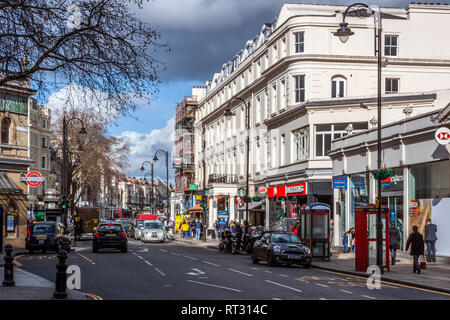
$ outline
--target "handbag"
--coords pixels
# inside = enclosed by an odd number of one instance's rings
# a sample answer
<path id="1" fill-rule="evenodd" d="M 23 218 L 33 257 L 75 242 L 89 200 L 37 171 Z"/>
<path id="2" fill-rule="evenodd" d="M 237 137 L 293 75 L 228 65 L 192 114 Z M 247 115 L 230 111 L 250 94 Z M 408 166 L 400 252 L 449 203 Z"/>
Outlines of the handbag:
<path id="1" fill-rule="evenodd" d="M 425 257 L 423 254 L 422 258 L 423 256 L 422 260 L 424 261 L 420 261 L 420 269 L 426 269 L 427 267 L 427 263 L 425 259 Z"/>

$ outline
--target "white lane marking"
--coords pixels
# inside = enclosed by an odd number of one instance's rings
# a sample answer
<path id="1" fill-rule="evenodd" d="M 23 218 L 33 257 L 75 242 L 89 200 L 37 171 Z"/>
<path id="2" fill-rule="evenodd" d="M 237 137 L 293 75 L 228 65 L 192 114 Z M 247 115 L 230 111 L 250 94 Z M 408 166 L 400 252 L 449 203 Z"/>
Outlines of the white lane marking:
<path id="1" fill-rule="evenodd" d="M 177 256 L 180 256 L 180 254 L 178 253 L 171 252 L 170 254 Z"/>
<path id="2" fill-rule="evenodd" d="M 164 273 L 160 270 L 158 268 L 154 268 L 155 270 L 163 276 L 165 276 L 165 273 Z"/>
<path id="3" fill-rule="evenodd" d="M 152 265 L 149 261 L 145 260 L 144 262 L 150 266 L 152 266 Z"/>
<path id="4" fill-rule="evenodd" d="M 325 298 L 319 298 L 319 300 L 328 300 Z"/>
<path id="5" fill-rule="evenodd" d="M 219 267 L 221 266 L 219 265 L 217 265 L 217 264 L 206 261 L 202 261 L 202 262 L 212 265 Z"/>
<path id="6" fill-rule="evenodd" d="M 172 284 L 166 284 L 163 286 L 168 287 L 172 286 Z"/>
<path id="7" fill-rule="evenodd" d="M 135 255 L 137 256 L 139 255 L 135 252 L 131 252 Z"/>
<path id="8" fill-rule="evenodd" d="M 206 273 L 196 268 L 190 268 L 196 272 L 191 272 L 185 274 L 196 276 L 201 275 Z"/>
<path id="9" fill-rule="evenodd" d="M 277 298 L 272 298 L 272 300 L 281 300 L 283 299 Z"/>
<path id="10" fill-rule="evenodd" d="M 144 258 L 138 255 L 139 256 L 136 256 L 142 260 L 144 260 Z"/>
<path id="11" fill-rule="evenodd" d="M 239 271 L 231 268 L 228 268 L 228 270 L 238 273 L 248 276 L 253 277 L 253 275 Z"/>
<path id="12" fill-rule="evenodd" d="M 237 292 L 242 292 L 241 290 L 225 287 L 211 284 L 200 282 L 192 280 L 188 280 L 186 281 L 191 282 L 203 285 L 208 286 L 224 289 Z"/>
<path id="13" fill-rule="evenodd" d="M 194 260 L 199 260 L 197 258 L 188 256 L 183 256 L 186 258 Z"/>
<path id="14" fill-rule="evenodd" d="M 276 285 L 289 289 L 290 289 L 297 292 L 302 292 L 304 291 L 294 288 L 290 287 L 285 285 L 270 281 L 271 280 L 265 280 L 266 282 Z"/>
<path id="15" fill-rule="evenodd" d="M 161 249 L 160 248 L 161 251 L 167 253 L 167 250 Z"/>

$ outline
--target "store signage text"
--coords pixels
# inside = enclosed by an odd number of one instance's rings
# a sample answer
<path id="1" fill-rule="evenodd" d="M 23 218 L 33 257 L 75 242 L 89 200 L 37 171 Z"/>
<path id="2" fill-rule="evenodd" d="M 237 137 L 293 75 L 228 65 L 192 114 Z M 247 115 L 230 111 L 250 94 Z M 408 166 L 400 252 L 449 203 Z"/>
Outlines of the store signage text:
<path id="1" fill-rule="evenodd" d="M 334 176 L 333 179 L 333 189 L 347 189 L 347 177 L 345 176 Z"/>
<path id="2" fill-rule="evenodd" d="M 32 171 L 28 173 L 26 177 L 22 177 L 21 176 L 20 181 L 24 181 L 31 187 L 38 187 L 44 180 L 45 182 L 45 177 L 42 177 L 42 175 L 40 172 L 36 171 Z"/>

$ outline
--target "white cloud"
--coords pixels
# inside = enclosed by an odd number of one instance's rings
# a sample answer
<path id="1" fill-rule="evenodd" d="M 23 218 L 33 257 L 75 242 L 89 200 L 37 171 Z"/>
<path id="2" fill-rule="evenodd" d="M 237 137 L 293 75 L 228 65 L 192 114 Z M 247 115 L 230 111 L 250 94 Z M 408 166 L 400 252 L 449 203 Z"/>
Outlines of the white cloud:
<path id="1" fill-rule="evenodd" d="M 173 117 L 168 120 L 165 127 L 160 129 L 154 129 L 147 133 L 141 133 L 133 131 L 124 131 L 119 137 L 123 139 L 130 149 L 129 158 L 129 171 L 124 173 L 130 176 L 142 176 L 140 169 L 144 161 L 151 161 L 153 158 L 157 150 L 161 149 L 165 151 L 169 151 L 169 157 L 168 161 L 169 167 L 169 180 L 172 180 L 172 157 L 174 150 L 174 130 L 175 118 Z M 159 161 L 154 166 L 154 177 L 160 176 L 164 181 L 166 178 L 165 158 L 160 152 L 158 155 Z M 146 169 L 150 172 L 150 168 L 146 165 Z"/>
<path id="2" fill-rule="evenodd" d="M 101 122 L 110 123 L 118 119 L 120 115 L 116 108 L 118 104 L 104 92 L 90 88 L 83 87 L 72 83 L 52 93 L 49 97 L 46 106 L 52 110 L 53 116 L 54 118 L 60 116 L 63 111 L 69 113 L 75 110 L 83 112 L 92 111 L 99 117 L 96 120 Z M 141 101 L 135 98 L 134 103 L 138 105 L 142 103 L 144 99 Z"/>

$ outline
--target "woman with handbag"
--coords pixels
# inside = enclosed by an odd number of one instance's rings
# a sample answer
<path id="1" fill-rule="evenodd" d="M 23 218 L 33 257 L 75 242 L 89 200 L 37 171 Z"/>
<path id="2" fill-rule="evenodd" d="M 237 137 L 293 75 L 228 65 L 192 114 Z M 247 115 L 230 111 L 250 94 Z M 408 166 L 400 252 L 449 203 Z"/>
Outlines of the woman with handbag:
<path id="1" fill-rule="evenodd" d="M 421 271 L 419 263 L 419 257 L 420 255 L 424 255 L 424 243 L 423 236 L 418 232 L 418 228 L 416 225 L 412 227 L 413 231 L 409 236 L 406 245 L 406 252 L 411 244 L 411 250 L 410 254 L 413 256 L 413 273 L 421 274 Z"/>

